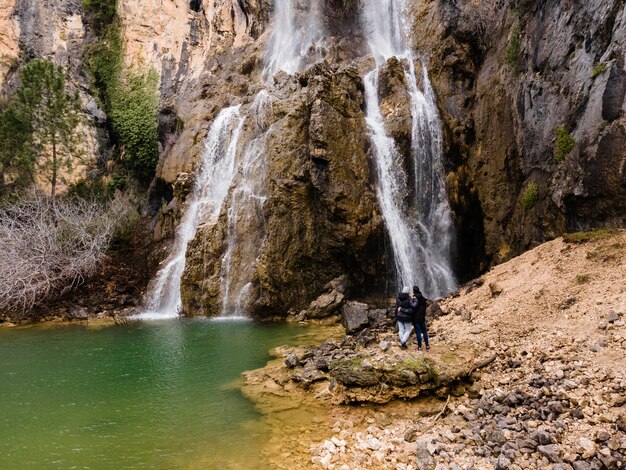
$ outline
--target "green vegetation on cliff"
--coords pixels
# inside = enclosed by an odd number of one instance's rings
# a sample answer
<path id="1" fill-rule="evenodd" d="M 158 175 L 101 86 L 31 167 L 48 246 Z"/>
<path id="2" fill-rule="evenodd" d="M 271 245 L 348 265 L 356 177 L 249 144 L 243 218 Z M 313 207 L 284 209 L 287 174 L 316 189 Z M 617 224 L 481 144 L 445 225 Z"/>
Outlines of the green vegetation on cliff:
<path id="1" fill-rule="evenodd" d="M 94 29 L 99 36 L 107 27 L 114 22 L 116 15 L 116 0 L 83 0 L 83 6 L 86 14 L 86 17 L 89 23 Z"/>
<path id="2" fill-rule="evenodd" d="M 114 140 L 119 146 L 118 158 L 129 171 L 143 183 L 148 183 L 153 178 L 158 157 L 157 111 L 159 104 L 158 83 L 159 77 L 153 69 L 141 72 L 126 68 L 124 64 L 124 47 L 114 9 L 116 3 L 109 0 L 84 0 L 85 8 L 93 16 L 92 23 L 100 39 L 87 51 L 87 63 L 94 93 L 110 120 Z"/>
<path id="3" fill-rule="evenodd" d="M 561 126 L 555 130 L 555 158 L 558 162 L 562 162 L 573 149 L 576 145 L 576 141 L 569 133 L 565 127 Z"/>
<path id="4" fill-rule="evenodd" d="M 591 77 L 593 79 L 594 79 L 599 75 L 603 73 L 607 69 L 607 65 L 604 63 L 599 63 L 595 65 L 594 66 L 592 70 Z"/>
<path id="5" fill-rule="evenodd" d="M 512 68 L 516 73 L 519 71 L 518 66 L 518 62 L 520 53 L 521 45 L 521 41 L 520 30 L 518 26 L 515 26 L 512 31 L 506 51 L 505 56 L 505 60 L 508 66 Z"/>
<path id="6" fill-rule="evenodd" d="M 535 204 L 537 200 L 538 194 L 538 185 L 534 181 L 530 181 L 526 187 L 522 196 L 521 203 L 525 210 L 530 210 Z"/>

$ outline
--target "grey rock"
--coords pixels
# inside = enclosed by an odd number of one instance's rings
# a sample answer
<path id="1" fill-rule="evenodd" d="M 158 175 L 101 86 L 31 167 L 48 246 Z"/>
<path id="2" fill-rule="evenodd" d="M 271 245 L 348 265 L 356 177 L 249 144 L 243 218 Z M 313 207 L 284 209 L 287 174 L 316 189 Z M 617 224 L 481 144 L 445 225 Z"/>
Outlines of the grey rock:
<path id="1" fill-rule="evenodd" d="M 334 290 L 332 291 L 321 295 L 311 303 L 308 309 L 307 316 L 311 318 L 324 318 L 337 313 L 344 300 L 344 294 Z"/>
<path id="2" fill-rule="evenodd" d="M 326 284 L 325 289 L 329 291 L 333 291 L 333 290 L 345 295 L 349 287 L 349 277 L 345 274 L 332 280 Z"/>
<path id="3" fill-rule="evenodd" d="M 610 470 L 616 470 L 620 467 L 620 463 L 616 457 L 612 455 L 609 449 L 603 449 L 597 453 L 597 457 L 600 461 L 605 469 Z"/>
<path id="4" fill-rule="evenodd" d="M 284 363 L 285 364 L 287 368 L 292 369 L 299 365 L 299 360 L 295 354 L 291 353 L 285 358 Z"/>
<path id="5" fill-rule="evenodd" d="M 292 374 L 291 378 L 294 382 L 298 382 L 306 388 L 312 384 L 312 383 L 328 379 L 328 376 L 324 373 L 320 371 L 315 368 L 309 368 L 311 369 L 306 369 L 300 372 L 296 372 Z"/>
<path id="6" fill-rule="evenodd" d="M 572 470 L 572 466 L 570 464 L 566 463 L 561 463 L 553 465 L 551 470 Z"/>
<path id="7" fill-rule="evenodd" d="M 553 443 L 553 439 L 551 435 L 548 432 L 544 431 L 538 431 L 537 436 L 538 441 L 540 445 L 545 446 L 546 446 Z"/>
<path id="8" fill-rule="evenodd" d="M 608 121 L 612 121 L 620 117 L 626 91 L 626 75 L 624 71 L 624 65 L 623 56 L 620 56 L 618 60 L 611 67 L 609 76 L 602 98 L 602 118 Z"/>
<path id="9" fill-rule="evenodd" d="M 83 307 L 79 306 L 72 306 L 69 310 L 69 314 L 70 318 L 74 319 L 83 320 L 88 319 L 88 314 L 87 310 Z"/>
<path id="10" fill-rule="evenodd" d="M 575 461 L 572 465 L 574 470 L 591 470 L 591 465 L 587 462 L 583 460 L 577 460 L 579 461 Z"/>
<path id="11" fill-rule="evenodd" d="M 621 414 L 616 420 L 616 425 L 618 429 L 624 433 L 626 433 L 626 414 Z"/>
<path id="12" fill-rule="evenodd" d="M 384 321 L 386 318 L 387 311 L 384 309 L 372 309 L 368 311 L 368 316 L 369 320 L 372 325 L 375 325 Z"/>
<path id="13" fill-rule="evenodd" d="M 435 461 L 433 457 L 429 451 L 426 443 L 422 441 L 417 441 L 416 461 L 416 465 L 418 470 L 434 470 L 436 466 Z"/>
<path id="14" fill-rule="evenodd" d="M 516 440 L 517 445 L 521 452 L 526 453 L 532 452 L 537 448 L 538 444 L 536 440 L 525 437 L 521 437 Z"/>
<path id="15" fill-rule="evenodd" d="M 414 442 L 416 439 L 418 432 L 419 431 L 415 428 L 412 428 L 407 431 L 404 436 L 404 440 L 407 442 Z"/>
<path id="16" fill-rule="evenodd" d="M 379 344 L 379 348 L 383 351 L 387 351 L 391 345 L 392 344 L 388 341 L 381 341 Z"/>
<path id="17" fill-rule="evenodd" d="M 364 328 L 369 324 L 368 311 L 369 309 L 367 304 L 359 302 L 347 302 L 342 309 L 342 313 L 341 320 L 347 334 L 353 334 Z"/>
<path id="18" fill-rule="evenodd" d="M 543 456 L 547 458 L 551 463 L 556 463 L 560 462 L 561 450 L 559 446 L 555 444 L 548 445 L 538 446 L 537 451 Z"/>
<path id="19" fill-rule="evenodd" d="M 614 323 L 615 321 L 619 320 L 619 316 L 616 312 L 612 311 L 607 315 L 606 320 L 606 321 L 610 323 Z"/>
<path id="20" fill-rule="evenodd" d="M 434 301 L 436 302 L 433 302 L 429 305 L 427 307 L 426 315 L 431 318 L 435 318 L 446 315 L 447 313 L 442 310 L 438 302 Z"/>
<path id="21" fill-rule="evenodd" d="M 603 429 L 599 429 L 596 433 L 596 434 L 595 438 L 596 442 L 604 442 L 609 440 L 611 436 L 611 434 L 607 431 Z"/>

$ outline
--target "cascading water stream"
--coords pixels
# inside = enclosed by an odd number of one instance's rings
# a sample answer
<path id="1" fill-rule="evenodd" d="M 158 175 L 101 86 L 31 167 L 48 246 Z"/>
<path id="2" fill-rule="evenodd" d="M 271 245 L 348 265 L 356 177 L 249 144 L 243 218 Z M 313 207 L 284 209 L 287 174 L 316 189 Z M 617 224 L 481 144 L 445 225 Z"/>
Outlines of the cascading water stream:
<path id="1" fill-rule="evenodd" d="M 182 307 L 180 289 L 180 282 L 185 266 L 186 247 L 194 237 L 200 221 L 205 219 L 209 221 L 217 217 L 226 198 L 238 167 L 241 175 L 231 192 L 228 211 L 227 249 L 222 261 L 222 292 L 223 314 L 232 317 L 245 312 L 249 301 L 248 293 L 256 259 L 260 248 L 259 239 L 242 232 L 247 231 L 262 236 L 263 226 L 261 212 L 264 198 L 261 194 L 262 176 L 262 161 L 267 129 L 267 108 L 271 109 L 271 100 L 267 91 L 261 90 L 250 109 L 250 116 L 255 119 L 258 129 L 243 155 L 241 163 L 236 160 L 239 136 L 245 119 L 240 116 L 240 105 L 222 109 L 209 130 L 200 171 L 196 179 L 189 204 L 177 230 L 176 238 L 172 251 L 149 288 L 145 311 L 133 317 L 146 320 L 173 318 L 177 317 Z M 277 0 L 274 7 L 275 13 L 274 27 L 266 55 L 263 76 L 267 79 L 280 69 L 291 74 L 299 69 L 304 59 L 323 37 L 324 33 L 319 21 L 320 0 L 314 0 L 305 5 L 293 0 Z"/>
<path id="2" fill-rule="evenodd" d="M 181 277 L 184 270 L 187 245 L 192 240 L 201 221 L 213 222 L 218 216 L 234 175 L 238 141 L 244 120 L 240 115 L 240 105 L 222 109 L 212 124 L 207 135 L 200 169 L 196 177 L 188 206 L 178 227 L 172 251 L 150 286 L 147 296 L 146 308 L 144 312 L 133 317 L 137 319 L 148 320 L 176 318 L 182 308 L 180 286 Z"/>
<path id="3" fill-rule="evenodd" d="M 307 2 L 300 2 L 296 0 L 274 0 L 274 22 L 265 57 L 265 65 L 262 76 L 268 81 L 279 69 L 291 75 L 298 71 L 304 58 L 309 54 L 312 47 L 318 46 L 325 34 L 320 22 L 320 0 L 311 0 Z"/>
<path id="4" fill-rule="evenodd" d="M 229 196 L 228 205 L 227 249 L 222 259 L 222 316 L 241 316 L 250 310 L 252 282 L 257 259 L 265 236 L 263 208 L 266 199 L 264 195 L 265 179 L 264 150 L 272 114 L 272 98 L 265 89 L 257 94 L 247 116 L 254 130 L 254 137 L 248 145 L 238 166 L 238 173 L 236 183 Z"/>
<path id="5" fill-rule="evenodd" d="M 363 24 L 370 48 L 378 66 L 364 77 L 366 96 L 367 122 L 371 132 L 378 180 L 377 192 L 392 245 L 399 285 L 419 285 L 426 296 L 436 298 L 454 291 L 456 284 L 451 265 L 451 249 L 453 242 L 453 228 L 451 211 L 446 197 L 442 156 L 442 139 L 440 123 L 434 95 L 424 66 L 423 73 L 424 92 L 419 89 L 411 51 L 405 44 L 411 28 L 406 23 L 408 3 L 404 0 L 363 0 Z M 412 130 L 411 152 L 413 175 L 407 175 L 400 155 L 393 141 L 387 134 L 378 99 L 378 68 L 393 55 L 403 62 L 411 100 Z M 409 177 L 413 180 L 416 197 L 406 202 L 409 191 Z"/>

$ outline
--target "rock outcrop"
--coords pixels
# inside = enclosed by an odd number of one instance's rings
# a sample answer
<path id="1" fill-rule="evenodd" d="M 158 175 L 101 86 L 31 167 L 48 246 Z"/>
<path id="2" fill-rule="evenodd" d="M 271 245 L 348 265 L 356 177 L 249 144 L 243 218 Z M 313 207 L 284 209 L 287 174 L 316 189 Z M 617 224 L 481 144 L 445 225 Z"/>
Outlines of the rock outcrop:
<path id="1" fill-rule="evenodd" d="M 314 295 L 322 292 L 328 281 L 348 273 L 352 284 L 366 288 L 382 284 L 380 267 L 385 253 L 377 248 L 383 244 L 384 232 L 372 187 L 367 150 L 367 130 L 362 110 L 363 102 L 362 80 L 354 68 L 333 69 L 321 63 L 297 77 L 281 76 L 272 90 L 272 112 L 267 123 L 264 152 L 264 171 L 267 176 L 263 184 L 265 202 L 256 227 L 261 238 L 252 237 L 258 249 L 253 272 L 245 282 L 251 282 L 252 312 L 258 315 L 279 314 L 308 307 Z M 228 243 L 229 208 L 225 207 L 217 223 L 203 226 L 189 248 L 182 288 L 185 312 L 213 314 L 235 307 L 224 303 L 222 262 Z M 239 261 L 247 247 L 242 242 L 229 254 L 238 270 L 243 269 Z M 247 238 L 255 228 L 251 227 L 246 232 Z M 244 126 L 243 135 L 248 132 Z"/>
<path id="2" fill-rule="evenodd" d="M 423 2 L 415 6 L 414 46 L 427 56 L 431 78 L 438 97 L 446 129 L 447 154 L 453 168 L 448 178 L 449 190 L 459 224 L 460 254 L 475 268 L 481 264 L 475 257 L 484 236 L 484 262 L 498 263 L 520 253 L 537 243 L 568 231 L 584 230 L 598 226 L 622 227 L 626 221 L 626 155 L 624 148 L 626 129 L 624 90 L 626 85 L 624 68 L 626 36 L 626 22 L 621 1 L 590 1 L 583 5 L 573 2 L 501 2 L 482 0 L 478 2 Z M 576 142 L 570 151 L 556 135 L 560 127 Z M 536 199 L 523 200 L 530 182 L 538 187 Z M 555 157 L 562 150 L 566 151 L 560 162 Z"/>

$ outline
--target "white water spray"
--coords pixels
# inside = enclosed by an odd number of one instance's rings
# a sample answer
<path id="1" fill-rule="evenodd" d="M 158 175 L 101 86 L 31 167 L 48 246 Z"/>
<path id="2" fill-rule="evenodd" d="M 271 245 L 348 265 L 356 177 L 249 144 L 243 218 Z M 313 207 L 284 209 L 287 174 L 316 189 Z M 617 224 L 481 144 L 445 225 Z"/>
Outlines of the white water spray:
<path id="1" fill-rule="evenodd" d="M 292 74 L 299 71 L 304 58 L 318 48 L 325 33 L 320 21 L 320 0 L 311 0 L 307 2 L 303 2 L 296 0 L 274 0 L 274 23 L 265 57 L 265 66 L 263 73 L 265 80 L 269 79 L 279 70 Z"/>
<path id="2" fill-rule="evenodd" d="M 218 216 L 234 175 L 237 146 L 243 123 L 239 110 L 240 106 L 233 106 L 222 110 L 211 125 L 205 143 L 205 149 L 188 206 L 177 230 L 175 241 L 172 251 L 150 286 L 147 298 L 146 311 L 133 317 L 142 320 L 150 320 L 176 318 L 181 310 L 180 280 L 184 270 L 187 245 L 194 237 L 201 220 L 213 224 Z"/>
<path id="3" fill-rule="evenodd" d="M 248 118 L 252 124 L 254 137 L 248 145 L 238 166 L 238 170 L 235 185 L 229 196 L 228 205 L 227 248 L 221 264 L 222 278 L 222 316 L 240 316 L 250 311 L 254 295 L 252 282 L 255 272 L 256 264 L 265 236 L 265 220 L 263 212 L 265 200 L 265 145 L 272 116 L 272 99 L 268 92 L 263 89 L 256 97 L 249 111 Z"/>
<path id="4" fill-rule="evenodd" d="M 406 46 L 410 28 L 406 21 L 408 15 L 406 0 L 363 0 L 363 27 L 377 64 L 377 68 L 364 77 L 366 94 L 367 122 L 371 132 L 378 180 L 377 193 L 391 241 L 395 259 L 398 285 L 419 285 L 427 297 L 436 298 L 450 293 L 457 288 L 451 265 L 451 249 L 453 242 L 453 229 L 452 216 L 445 191 L 444 172 L 442 157 L 442 132 L 434 94 L 424 66 L 422 79 L 424 86 L 424 92 L 418 88 L 411 49 Z M 412 132 L 411 152 L 413 175 L 406 175 L 400 155 L 392 139 L 387 135 L 378 99 L 378 69 L 387 59 L 394 56 L 402 61 L 408 84 L 408 92 L 411 98 Z M 415 199 L 407 201 L 410 177 L 415 187 Z"/>

